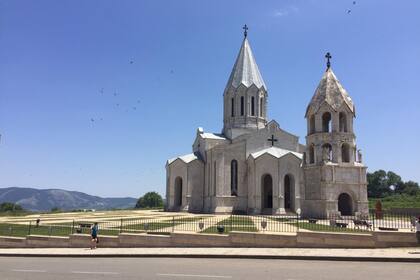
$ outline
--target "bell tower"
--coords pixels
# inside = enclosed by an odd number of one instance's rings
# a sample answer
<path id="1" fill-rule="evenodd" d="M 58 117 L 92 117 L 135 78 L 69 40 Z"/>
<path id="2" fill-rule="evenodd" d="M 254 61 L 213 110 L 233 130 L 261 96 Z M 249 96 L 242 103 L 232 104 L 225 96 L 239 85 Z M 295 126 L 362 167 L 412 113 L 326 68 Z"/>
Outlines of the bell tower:
<path id="1" fill-rule="evenodd" d="M 367 214 L 368 210 L 367 201 L 367 193 L 366 168 L 362 162 L 361 152 L 357 150 L 353 125 L 353 121 L 355 117 L 355 107 L 352 100 L 335 75 L 331 68 L 331 54 L 326 53 L 327 68 L 307 108 L 305 116 L 307 123 L 306 148 L 304 165 L 306 210 L 307 213 L 317 213 L 321 216 L 332 215 L 346 215 Z"/>
<path id="2" fill-rule="evenodd" d="M 250 130 L 262 128 L 267 124 L 267 88 L 263 80 L 257 65 L 248 40 L 248 28 L 246 24 L 244 27 L 244 38 L 238 55 L 224 92 L 224 123 L 223 134 L 228 138 L 232 139 L 242 134 L 246 133 Z"/>

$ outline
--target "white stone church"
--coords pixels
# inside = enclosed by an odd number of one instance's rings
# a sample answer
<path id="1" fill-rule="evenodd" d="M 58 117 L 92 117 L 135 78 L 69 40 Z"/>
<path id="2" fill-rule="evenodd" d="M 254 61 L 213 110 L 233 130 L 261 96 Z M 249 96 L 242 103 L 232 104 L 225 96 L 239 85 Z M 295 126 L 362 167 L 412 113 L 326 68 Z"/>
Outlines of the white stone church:
<path id="1" fill-rule="evenodd" d="M 355 116 L 355 107 L 351 99 L 334 74 L 330 66 L 330 54 L 326 55 L 328 61 L 326 70 L 305 112 L 307 123 L 306 145 L 299 144 L 299 137 L 282 129 L 275 120 L 269 120 L 267 111 L 268 89 L 262 77 L 253 55 L 245 30 L 244 39 L 224 92 L 224 123 L 222 133 L 209 133 L 198 127 L 191 153 L 168 160 L 166 164 L 166 211 L 185 211 L 201 213 L 284 214 L 297 213 L 307 217 L 323 217 L 333 215 L 351 215 L 366 214 L 368 210 L 366 168 L 362 163 L 362 154 L 356 147 L 353 120 Z"/>

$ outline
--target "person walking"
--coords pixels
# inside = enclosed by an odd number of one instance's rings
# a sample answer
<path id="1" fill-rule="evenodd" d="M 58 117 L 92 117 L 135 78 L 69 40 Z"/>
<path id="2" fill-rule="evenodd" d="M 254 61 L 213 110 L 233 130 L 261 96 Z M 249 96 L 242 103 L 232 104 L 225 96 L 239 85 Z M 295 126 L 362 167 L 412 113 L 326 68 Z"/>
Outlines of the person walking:
<path id="1" fill-rule="evenodd" d="M 417 242 L 419 246 L 420 244 L 420 216 L 418 216 L 416 223 L 416 232 Z"/>
<path id="2" fill-rule="evenodd" d="M 91 249 L 96 249 L 98 241 L 98 231 L 99 231 L 98 227 L 98 223 L 96 221 L 91 228 Z"/>

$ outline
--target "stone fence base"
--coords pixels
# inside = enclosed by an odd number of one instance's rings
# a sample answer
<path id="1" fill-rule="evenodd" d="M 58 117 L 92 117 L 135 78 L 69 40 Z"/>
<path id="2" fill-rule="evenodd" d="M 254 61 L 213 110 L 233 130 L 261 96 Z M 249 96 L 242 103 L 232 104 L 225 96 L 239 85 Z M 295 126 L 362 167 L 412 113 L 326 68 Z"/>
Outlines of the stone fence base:
<path id="1" fill-rule="evenodd" d="M 232 232 L 228 235 L 180 233 L 172 233 L 168 235 L 136 234 L 123 233 L 118 236 L 99 236 L 99 241 L 98 247 L 110 248 L 139 247 L 218 247 L 291 248 L 378 248 L 401 247 L 413 247 L 417 246 L 417 241 L 415 233 L 391 232 L 376 232 L 365 234 L 333 233 L 315 232 L 301 232 L 290 234 L 247 233 L 243 232 Z M 83 234 L 74 234 L 67 237 L 45 236 L 40 236 L 30 235 L 25 238 L 0 236 L 0 248 L 81 248 L 90 246 L 90 236 Z"/>

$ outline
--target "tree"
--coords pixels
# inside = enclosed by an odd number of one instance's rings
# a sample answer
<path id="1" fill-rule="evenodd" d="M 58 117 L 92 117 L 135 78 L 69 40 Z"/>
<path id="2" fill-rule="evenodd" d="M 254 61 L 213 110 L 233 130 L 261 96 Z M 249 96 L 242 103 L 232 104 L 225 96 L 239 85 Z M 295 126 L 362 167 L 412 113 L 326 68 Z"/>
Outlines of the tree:
<path id="1" fill-rule="evenodd" d="M 21 206 L 15 203 L 9 202 L 5 202 L 0 204 L 0 212 L 10 212 L 21 211 L 24 209 Z"/>
<path id="2" fill-rule="evenodd" d="M 403 194 L 413 196 L 420 194 L 420 187 L 418 183 L 412 181 L 404 182 L 399 175 L 391 171 L 378 170 L 372 173 L 367 173 L 368 189 L 368 196 L 372 198 L 382 198 L 390 195 L 399 194 Z"/>
<path id="3" fill-rule="evenodd" d="M 367 173 L 368 189 L 368 196 L 370 197 L 377 198 L 381 198 L 389 194 L 390 194 L 391 190 L 389 187 L 387 177 L 387 173 L 383 170 L 379 170 L 372 173 Z"/>
<path id="4" fill-rule="evenodd" d="M 420 194 L 420 187 L 418 183 L 417 182 L 409 181 L 407 182 L 401 182 L 401 184 L 397 185 L 395 191 L 397 193 L 402 194 L 406 194 L 411 196 L 415 196 Z"/>
<path id="5" fill-rule="evenodd" d="M 135 208 L 158 208 L 163 207 L 163 200 L 161 196 L 161 195 L 156 192 L 148 192 L 143 196 L 139 198 L 136 204 Z"/>

